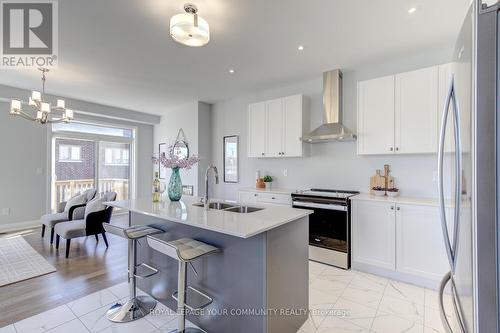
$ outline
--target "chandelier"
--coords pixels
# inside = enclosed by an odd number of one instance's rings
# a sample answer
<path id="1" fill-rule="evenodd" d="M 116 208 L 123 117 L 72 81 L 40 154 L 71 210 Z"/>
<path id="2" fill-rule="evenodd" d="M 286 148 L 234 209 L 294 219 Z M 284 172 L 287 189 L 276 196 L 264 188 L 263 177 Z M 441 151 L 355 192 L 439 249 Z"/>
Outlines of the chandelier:
<path id="1" fill-rule="evenodd" d="M 14 116 L 19 116 L 25 119 L 37 122 L 41 124 L 52 123 L 62 123 L 60 122 L 69 123 L 73 118 L 73 110 L 67 109 L 65 106 L 65 101 L 62 99 L 58 99 L 55 107 L 51 106 L 49 102 L 43 100 L 45 93 L 45 88 L 46 74 L 50 70 L 45 68 L 39 68 L 38 70 L 42 72 L 42 92 L 36 91 L 32 91 L 31 97 L 29 97 L 28 106 L 32 107 L 36 112 L 35 116 L 30 115 L 22 110 L 22 104 L 21 100 L 12 99 L 11 102 L 10 114 Z"/>
<path id="2" fill-rule="evenodd" d="M 185 4 L 184 7 L 185 13 L 178 14 L 173 16 L 170 21 L 170 35 L 175 41 L 181 44 L 192 47 L 198 47 L 206 45 L 210 39 L 210 34 L 208 22 L 197 14 L 198 10 L 196 6 L 192 4 Z"/>

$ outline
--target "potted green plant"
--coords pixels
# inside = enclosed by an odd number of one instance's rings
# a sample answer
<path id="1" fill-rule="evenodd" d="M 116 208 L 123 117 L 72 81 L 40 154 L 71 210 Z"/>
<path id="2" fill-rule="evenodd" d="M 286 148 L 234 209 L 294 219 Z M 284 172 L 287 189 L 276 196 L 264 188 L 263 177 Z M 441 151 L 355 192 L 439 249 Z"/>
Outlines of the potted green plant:
<path id="1" fill-rule="evenodd" d="M 262 178 L 265 184 L 266 189 L 271 189 L 271 184 L 272 186 L 273 178 L 269 175 L 267 175 Z"/>

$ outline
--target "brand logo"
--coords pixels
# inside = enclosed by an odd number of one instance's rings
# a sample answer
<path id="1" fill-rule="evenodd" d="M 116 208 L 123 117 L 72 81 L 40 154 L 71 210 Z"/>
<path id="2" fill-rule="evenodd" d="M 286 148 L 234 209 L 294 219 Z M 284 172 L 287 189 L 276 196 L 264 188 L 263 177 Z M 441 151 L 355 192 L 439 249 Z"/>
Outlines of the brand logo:
<path id="1" fill-rule="evenodd" d="M 57 1 L 51 1 L 21 2 L 23 1 L 0 1 L 1 33 L 1 68 L 36 68 L 40 67 L 49 68 L 57 67 L 58 48 Z"/>

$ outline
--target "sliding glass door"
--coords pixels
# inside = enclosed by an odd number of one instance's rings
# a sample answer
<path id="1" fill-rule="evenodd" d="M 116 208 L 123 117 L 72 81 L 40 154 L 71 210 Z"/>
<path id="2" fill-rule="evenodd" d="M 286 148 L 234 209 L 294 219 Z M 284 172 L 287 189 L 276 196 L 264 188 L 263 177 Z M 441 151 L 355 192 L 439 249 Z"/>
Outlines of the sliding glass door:
<path id="1" fill-rule="evenodd" d="M 71 197 L 90 188 L 96 188 L 99 194 L 110 191 L 117 192 L 117 200 L 125 200 L 133 197 L 134 143 L 134 129 L 111 127 L 97 124 L 73 123 L 71 124 L 61 124 L 53 125 L 52 144 L 52 178 L 51 185 L 52 209 L 56 209 L 59 203 L 66 201 Z"/>
<path id="2" fill-rule="evenodd" d="M 117 193 L 117 200 L 125 200 L 130 198 L 129 188 L 131 168 L 130 161 L 130 143 L 104 142 L 99 142 L 99 158 L 98 187 L 100 193 L 105 192 L 112 191 Z"/>
<path id="3" fill-rule="evenodd" d="M 71 197 L 88 189 L 95 188 L 96 181 L 95 164 L 96 160 L 95 149 L 95 141 L 70 138 L 54 138 L 53 143 L 54 158 L 53 169 L 53 208 L 57 207 L 58 203 L 66 201 Z"/>

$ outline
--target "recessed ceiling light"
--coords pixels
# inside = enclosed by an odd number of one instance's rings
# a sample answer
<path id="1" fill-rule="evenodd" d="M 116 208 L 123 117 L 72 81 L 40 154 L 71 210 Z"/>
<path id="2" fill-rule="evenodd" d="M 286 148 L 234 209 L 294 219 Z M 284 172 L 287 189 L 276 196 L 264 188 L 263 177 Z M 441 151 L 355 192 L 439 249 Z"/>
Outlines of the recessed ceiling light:
<path id="1" fill-rule="evenodd" d="M 298 50 L 301 51 L 305 50 L 304 49 L 304 46 L 300 45 L 299 47 L 298 45 Z"/>
<path id="2" fill-rule="evenodd" d="M 417 10 L 417 8 L 415 7 L 413 7 L 409 9 L 408 12 L 410 14 L 412 14 L 416 12 Z"/>
<path id="3" fill-rule="evenodd" d="M 235 72 L 235 70 L 234 69 L 230 69 L 229 72 L 230 74 L 234 74 Z"/>

